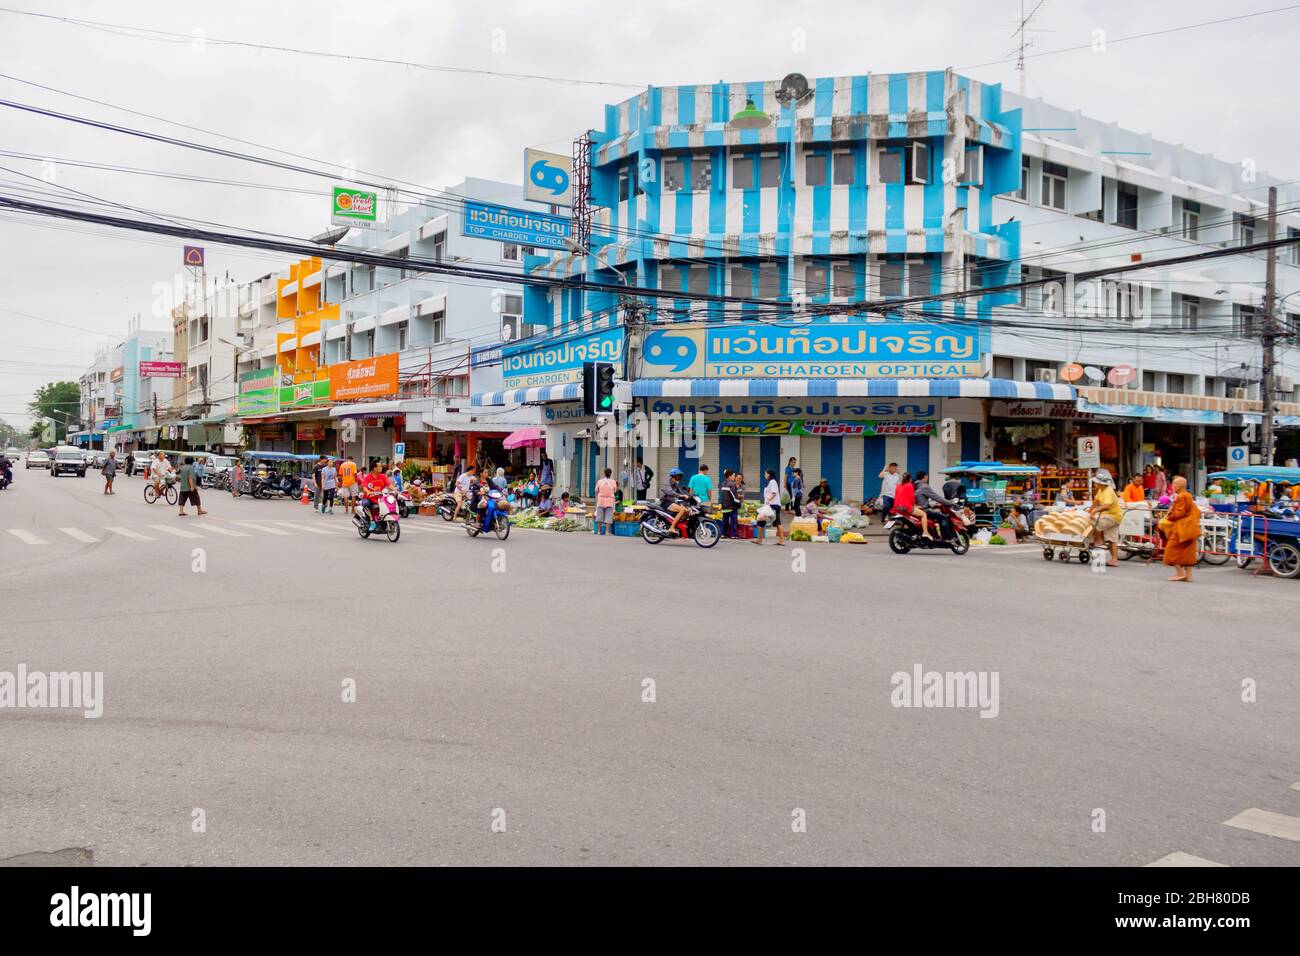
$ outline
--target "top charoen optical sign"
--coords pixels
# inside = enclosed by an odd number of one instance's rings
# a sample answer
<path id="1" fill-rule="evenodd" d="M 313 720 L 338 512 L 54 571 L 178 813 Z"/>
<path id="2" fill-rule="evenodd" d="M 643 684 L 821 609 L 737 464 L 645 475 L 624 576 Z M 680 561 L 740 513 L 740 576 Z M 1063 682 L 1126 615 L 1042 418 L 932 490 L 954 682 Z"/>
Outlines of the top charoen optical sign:
<path id="1" fill-rule="evenodd" d="M 545 203 L 555 206 L 572 206 L 572 160 L 569 156 L 526 147 L 524 159 L 524 198 L 529 201 Z"/>
<path id="2" fill-rule="evenodd" d="M 337 225 L 369 227 L 377 223 L 378 202 L 378 193 L 365 191 L 351 187 L 335 185 L 332 192 L 331 224 Z"/>

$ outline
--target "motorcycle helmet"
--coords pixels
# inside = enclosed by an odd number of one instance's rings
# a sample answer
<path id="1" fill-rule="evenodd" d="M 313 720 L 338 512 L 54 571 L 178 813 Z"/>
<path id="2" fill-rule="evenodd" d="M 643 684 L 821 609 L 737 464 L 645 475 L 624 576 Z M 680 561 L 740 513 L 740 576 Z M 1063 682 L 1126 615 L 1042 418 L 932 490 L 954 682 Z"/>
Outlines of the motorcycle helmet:
<path id="1" fill-rule="evenodd" d="M 669 475 L 671 477 L 682 477 L 684 473 L 680 468 L 675 467 L 670 470 Z"/>

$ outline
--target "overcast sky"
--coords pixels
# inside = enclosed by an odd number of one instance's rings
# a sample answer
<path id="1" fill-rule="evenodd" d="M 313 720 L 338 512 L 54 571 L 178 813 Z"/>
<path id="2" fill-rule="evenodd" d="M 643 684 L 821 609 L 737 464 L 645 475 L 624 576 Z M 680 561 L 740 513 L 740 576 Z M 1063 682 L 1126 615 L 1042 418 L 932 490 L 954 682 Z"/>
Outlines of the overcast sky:
<path id="1" fill-rule="evenodd" d="M 17 78 L 256 143 L 433 187 L 453 184 L 468 174 L 518 182 L 524 145 L 567 150 L 578 131 L 603 124 L 603 105 L 634 95 L 633 85 L 760 80 L 800 71 L 809 77 L 951 68 L 1017 89 L 1013 60 L 976 67 L 1011 55 L 1020 0 L 873 2 L 658 0 L 652 3 L 474 2 L 316 0 L 311 6 L 232 0 L 218 4 L 11 0 L 20 9 L 181 34 L 196 39 L 156 38 L 0 12 L 4 46 L 0 98 L 248 152 L 252 148 L 26 85 Z M 1279 0 L 1144 2 L 1046 0 L 1034 21 L 1025 92 L 1056 104 L 1227 159 L 1254 158 L 1260 168 L 1289 179 L 1300 175 L 1294 58 L 1300 9 L 1121 43 L 1123 37 L 1286 5 Z M 78 377 L 99 345 L 121 337 L 136 313 L 146 328 L 168 328 L 157 283 L 171 283 L 179 271 L 180 242 L 0 213 L 0 418 L 20 425 L 33 388 L 53 380 Z M 303 237 L 323 231 L 328 215 L 325 181 L 0 108 L 0 193 L 53 200 L 65 187 L 143 209 Z M 627 87 L 450 73 L 203 43 L 202 37 L 370 56 L 469 69 L 561 77 Z M 287 265 L 286 257 L 208 247 L 208 274 L 248 280 Z M 297 188 L 310 194 L 182 181 L 78 167 L 59 160 L 110 164 Z M 1096 29 L 1105 30 L 1106 52 L 1051 52 L 1092 43 Z"/>

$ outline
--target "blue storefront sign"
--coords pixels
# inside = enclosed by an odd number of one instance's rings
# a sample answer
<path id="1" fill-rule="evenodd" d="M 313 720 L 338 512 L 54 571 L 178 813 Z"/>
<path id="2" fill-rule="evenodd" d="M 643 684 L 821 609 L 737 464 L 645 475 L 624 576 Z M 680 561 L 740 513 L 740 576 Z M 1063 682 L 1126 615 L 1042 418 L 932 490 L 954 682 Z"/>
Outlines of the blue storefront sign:
<path id="1" fill-rule="evenodd" d="M 1156 421 L 1194 425 L 1222 425 L 1225 419 L 1222 412 L 1210 410 L 1174 408 L 1140 405 L 1096 403 L 1081 397 L 1077 402 L 1079 410 L 1101 416 L 1148 419 Z"/>
<path id="2" fill-rule="evenodd" d="M 614 362 L 616 377 L 622 377 L 622 358 L 624 334 L 622 328 L 615 328 L 583 336 L 577 336 L 542 346 L 523 343 L 512 349 L 509 345 L 503 348 L 503 381 L 505 389 L 524 388 L 582 381 L 582 364 L 589 361 Z"/>
<path id="3" fill-rule="evenodd" d="M 511 207 L 468 200 L 464 203 L 464 214 L 462 220 L 462 235 L 470 237 L 542 248 L 564 250 L 570 231 L 571 219 Z"/>
<path id="4" fill-rule="evenodd" d="M 642 359 L 647 377 L 734 378 L 978 378 L 981 374 L 982 335 L 978 327 L 970 325 L 911 322 L 835 322 L 820 320 L 800 324 L 722 323 L 703 327 L 660 329 L 646 334 Z"/>

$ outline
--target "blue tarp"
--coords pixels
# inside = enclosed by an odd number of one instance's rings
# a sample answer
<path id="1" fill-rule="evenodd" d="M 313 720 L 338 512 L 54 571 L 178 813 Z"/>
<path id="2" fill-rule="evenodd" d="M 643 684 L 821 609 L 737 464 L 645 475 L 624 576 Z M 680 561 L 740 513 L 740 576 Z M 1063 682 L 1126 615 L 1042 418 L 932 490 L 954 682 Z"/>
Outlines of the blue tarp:
<path id="1" fill-rule="evenodd" d="M 1300 482 L 1300 468 L 1292 468 L 1277 466 L 1242 466 L 1242 467 L 1211 473 L 1209 479 L 1226 479 L 1236 481 L 1256 481 L 1283 482 L 1289 484 Z"/>

